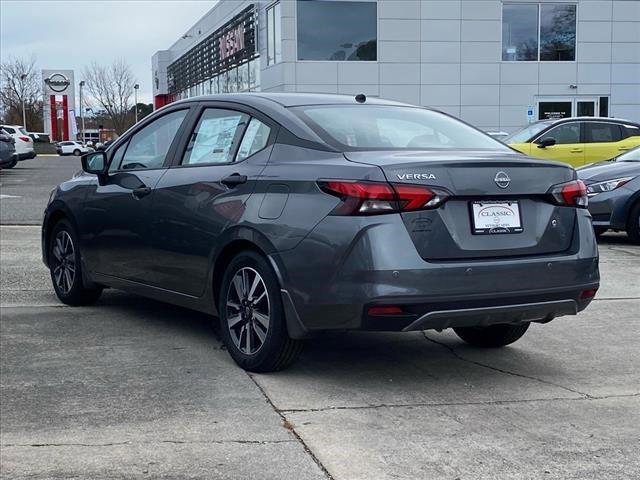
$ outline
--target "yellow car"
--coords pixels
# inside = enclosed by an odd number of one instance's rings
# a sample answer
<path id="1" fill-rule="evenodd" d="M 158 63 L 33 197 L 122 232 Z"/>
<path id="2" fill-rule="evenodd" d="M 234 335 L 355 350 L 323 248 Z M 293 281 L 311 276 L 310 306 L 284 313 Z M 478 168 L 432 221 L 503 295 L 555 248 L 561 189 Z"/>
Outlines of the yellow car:
<path id="1" fill-rule="evenodd" d="M 533 123 L 516 132 L 502 141 L 513 148 L 529 156 L 545 159 L 560 161 L 578 167 L 595 162 L 612 159 L 640 144 L 640 124 L 619 119 L 591 117 L 576 117 L 553 120 L 544 120 Z"/>

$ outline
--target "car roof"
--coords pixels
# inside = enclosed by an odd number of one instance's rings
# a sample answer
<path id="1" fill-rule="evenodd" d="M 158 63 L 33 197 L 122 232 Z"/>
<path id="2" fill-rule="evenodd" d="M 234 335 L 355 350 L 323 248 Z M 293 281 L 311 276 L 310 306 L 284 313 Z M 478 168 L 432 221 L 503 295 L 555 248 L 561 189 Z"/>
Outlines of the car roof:
<path id="1" fill-rule="evenodd" d="M 287 93 L 247 92 L 245 93 L 239 93 L 216 95 L 205 95 L 182 100 L 182 102 L 195 101 L 233 101 L 250 105 L 259 100 L 267 100 L 278 104 L 284 107 L 291 107 L 309 105 L 361 104 L 362 103 L 380 105 L 408 106 L 408 104 L 374 97 L 369 97 L 365 96 L 365 102 L 358 102 L 355 95 L 328 94 L 310 93 Z"/>
<path id="2" fill-rule="evenodd" d="M 576 117 L 570 117 L 559 119 L 554 119 L 540 120 L 541 123 L 546 121 L 553 125 L 565 122 L 574 121 L 601 122 L 618 123 L 631 124 L 629 125 L 639 126 L 639 123 L 629 120 L 620 118 L 604 117 L 582 116 Z"/>

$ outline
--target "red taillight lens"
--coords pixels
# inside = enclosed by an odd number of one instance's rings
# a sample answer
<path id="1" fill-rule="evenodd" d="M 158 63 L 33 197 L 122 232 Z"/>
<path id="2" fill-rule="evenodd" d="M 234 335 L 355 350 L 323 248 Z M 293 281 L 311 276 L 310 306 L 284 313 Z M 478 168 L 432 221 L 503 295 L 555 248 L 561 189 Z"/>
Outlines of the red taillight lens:
<path id="1" fill-rule="evenodd" d="M 587 187 L 581 180 L 573 180 L 573 181 L 554 186 L 550 192 L 555 202 L 560 205 L 577 207 L 580 208 L 587 208 L 588 204 Z"/>
<path id="2" fill-rule="evenodd" d="M 395 213 L 401 211 L 411 211 L 437 208 L 449 198 L 449 193 L 442 189 L 415 185 L 395 184 L 391 185 L 381 182 L 368 182 L 329 180 L 317 182 L 321 189 L 327 193 L 340 198 L 342 202 L 332 213 L 336 215 L 366 215 L 390 213 Z"/>
<path id="3" fill-rule="evenodd" d="M 403 310 L 399 307 L 395 306 L 375 306 L 368 309 L 368 315 L 375 316 L 392 315 L 396 315 L 403 314 Z"/>
<path id="4" fill-rule="evenodd" d="M 31 138 L 27 136 L 19 136 L 19 139 L 25 142 L 30 142 L 31 140 Z"/>
<path id="5" fill-rule="evenodd" d="M 596 288 L 592 289 L 590 289 L 582 291 L 580 297 L 580 299 L 587 299 L 595 297 L 596 294 L 598 289 Z"/>
<path id="6" fill-rule="evenodd" d="M 333 181 L 322 181 L 318 183 L 321 189 L 327 193 L 340 198 L 344 202 L 334 209 L 333 214 L 338 215 L 364 215 L 380 213 L 388 213 L 396 211 L 395 198 L 395 194 L 391 186 L 385 183 L 363 182 Z"/>

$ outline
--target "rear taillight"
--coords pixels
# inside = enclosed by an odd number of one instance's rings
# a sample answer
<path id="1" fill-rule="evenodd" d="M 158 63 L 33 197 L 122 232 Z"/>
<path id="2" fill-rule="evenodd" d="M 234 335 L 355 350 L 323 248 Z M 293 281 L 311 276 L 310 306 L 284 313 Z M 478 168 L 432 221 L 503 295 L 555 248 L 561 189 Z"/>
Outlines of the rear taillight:
<path id="1" fill-rule="evenodd" d="M 30 142 L 31 140 L 31 138 L 27 136 L 19 136 L 19 139 L 25 142 Z"/>
<path id="2" fill-rule="evenodd" d="M 321 189 L 325 192 L 341 199 L 342 203 L 335 208 L 332 214 L 337 215 L 369 215 L 431 209 L 437 208 L 447 200 L 450 195 L 447 191 L 438 188 L 415 185 L 397 184 L 390 185 L 384 182 L 369 182 L 334 180 L 318 181 Z"/>
<path id="3" fill-rule="evenodd" d="M 559 205 L 576 207 L 581 208 L 587 208 L 588 204 L 588 198 L 586 185 L 580 180 L 575 180 L 562 184 L 556 185 L 549 191 L 555 203 Z"/>

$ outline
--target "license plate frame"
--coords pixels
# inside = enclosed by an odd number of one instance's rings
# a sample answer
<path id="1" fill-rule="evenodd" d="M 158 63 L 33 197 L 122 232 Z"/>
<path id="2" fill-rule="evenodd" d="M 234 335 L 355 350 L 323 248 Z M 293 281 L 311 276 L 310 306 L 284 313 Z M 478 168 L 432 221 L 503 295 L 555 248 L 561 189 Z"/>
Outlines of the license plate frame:
<path id="1" fill-rule="evenodd" d="M 519 200 L 477 200 L 469 202 L 469 208 L 472 234 L 477 235 L 518 234 L 524 231 L 522 219 L 522 212 Z M 482 216 L 483 212 L 491 214 Z"/>

